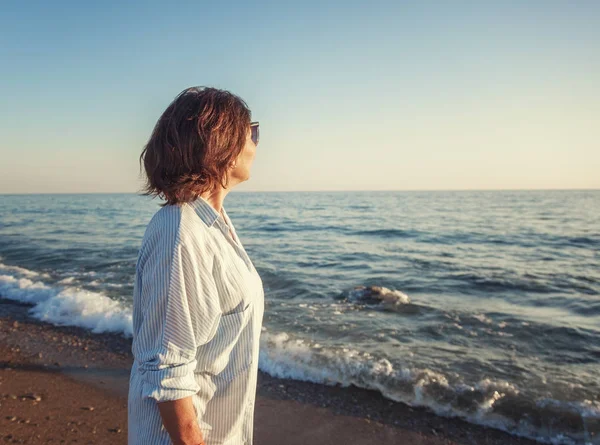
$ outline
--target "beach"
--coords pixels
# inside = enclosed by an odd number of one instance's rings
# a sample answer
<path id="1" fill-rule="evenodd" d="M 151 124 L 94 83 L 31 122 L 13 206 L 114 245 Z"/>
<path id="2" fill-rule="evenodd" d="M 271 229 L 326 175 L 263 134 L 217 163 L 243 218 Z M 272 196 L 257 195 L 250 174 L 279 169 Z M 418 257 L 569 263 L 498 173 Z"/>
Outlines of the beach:
<path id="1" fill-rule="evenodd" d="M 96 334 L 80 328 L 53 325 L 28 317 L 29 306 L 0 298 L 0 398 L 2 417 L 0 421 L 0 442 L 5 443 L 53 444 L 68 443 L 91 444 L 125 444 L 127 440 L 127 389 L 129 368 L 131 364 L 130 340 L 119 334 Z M 257 390 L 254 441 L 256 445 L 305 444 L 417 444 L 430 445 L 453 444 L 506 444 L 522 445 L 536 443 L 500 431 L 467 423 L 461 420 L 439 417 L 424 409 L 412 407 L 385 399 L 378 393 L 353 387 L 328 386 L 298 381 L 274 378 L 261 372 Z"/>

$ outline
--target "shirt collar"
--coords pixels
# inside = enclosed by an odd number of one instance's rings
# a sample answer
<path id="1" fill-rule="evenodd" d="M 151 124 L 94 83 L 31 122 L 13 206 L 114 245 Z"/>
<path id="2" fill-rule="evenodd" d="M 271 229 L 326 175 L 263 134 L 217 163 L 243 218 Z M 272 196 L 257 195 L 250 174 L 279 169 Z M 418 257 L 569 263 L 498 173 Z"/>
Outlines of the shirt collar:
<path id="1" fill-rule="evenodd" d="M 199 196 L 193 201 L 189 202 L 189 204 L 195 211 L 202 221 L 209 227 L 213 225 L 215 221 L 219 218 L 219 214 L 203 197 Z"/>

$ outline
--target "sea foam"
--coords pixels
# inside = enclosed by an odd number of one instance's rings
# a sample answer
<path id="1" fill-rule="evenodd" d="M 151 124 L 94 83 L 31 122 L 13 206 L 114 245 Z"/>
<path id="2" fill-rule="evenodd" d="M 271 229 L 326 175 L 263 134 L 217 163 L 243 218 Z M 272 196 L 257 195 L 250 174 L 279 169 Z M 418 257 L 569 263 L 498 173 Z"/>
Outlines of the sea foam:
<path id="1" fill-rule="evenodd" d="M 64 279 L 52 287 L 41 280 L 50 276 L 14 266 L 6 266 L 0 262 L 0 296 L 7 299 L 33 305 L 29 312 L 35 318 L 57 325 L 65 325 L 76 326 L 88 329 L 95 333 L 112 332 L 122 333 L 126 336 L 132 336 L 132 313 L 131 308 L 98 292 L 94 292 L 70 285 L 74 280 Z"/>
<path id="2" fill-rule="evenodd" d="M 430 369 L 396 365 L 385 358 L 344 346 L 325 346 L 312 341 L 295 338 L 294 334 L 283 332 L 271 332 L 263 328 L 259 361 L 261 371 L 278 378 L 285 378 L 329 385 L 355 386 L 380 392 L 386 398 L 413 406 L 427 407 L 437 414 L 446 417 L 460 417 L 472 423 L 493 427 L 519 436 L 531 438 L 545 443 L 562 444 L 591 443 L 586 441 L 600 420 L 600 403 L 596 401 L 570 402 L 549 399 L 541 401 L 533 401 L 514 384 L 500 380 L 484 379 L 472 385 L 461 383 L 451 383 L 444 373 Z M 580 431 L 562 431 L 552 428 L 553 423 L 564 417 L 578 419 L 584 424 L 583 437 Z M 527 419 L 542 419 L 542 424 L 532 423 Z M 521 411 L 523 406 L 530 406 L 528 410 Z"/>

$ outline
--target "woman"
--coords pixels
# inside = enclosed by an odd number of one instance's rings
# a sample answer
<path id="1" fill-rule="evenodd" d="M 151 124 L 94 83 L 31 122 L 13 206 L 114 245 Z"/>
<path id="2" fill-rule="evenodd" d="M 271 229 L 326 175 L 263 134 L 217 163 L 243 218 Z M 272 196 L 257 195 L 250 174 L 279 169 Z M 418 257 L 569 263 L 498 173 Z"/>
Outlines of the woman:
<path id="1" fill-rule="evenodd" d="M 243 100 L 229 92 L 212 88 L 189 88 L 179 94 L 160 117 L 141 156 L 147 178 L 145 195 L 159 196 L 167 200 L 149 221 L 142 241 L 136 266 L 133 302 L 133 364 L 131 372 L 128 405 L 129 445 L 180 444 L 233 445 L 252 444 L 259 345 L 264 306 L 262 281 L 241 243 L 223 205 L 223 200 L 232 187 L 248 179 L 258 143 L 258 123 L 251 123 L 251 113 Z"/>

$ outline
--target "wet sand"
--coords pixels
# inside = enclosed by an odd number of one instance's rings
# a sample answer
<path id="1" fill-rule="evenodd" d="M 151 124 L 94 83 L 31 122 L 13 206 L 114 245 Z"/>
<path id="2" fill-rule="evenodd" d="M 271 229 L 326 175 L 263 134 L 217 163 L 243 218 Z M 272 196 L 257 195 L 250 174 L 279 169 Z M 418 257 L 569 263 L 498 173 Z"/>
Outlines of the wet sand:
<path id="1" fill-rule="evenodd" d="M 127 386 L 131 363 L 130 340 L 115 334 L 96 334 L 79 328 L 55 326 L 27 317 L 28 306 L 0 299 L 0 443 L 59 444 L 127 444 Z M 515 437 L 494 429 L 476 426 L 457 419 L 441 418 L 424 409 L 412 407 L 383 398 L 379 393 L 354 387 L 329 386 L 275 378 L 260 372 L 256 400 L 254 441 L 255 445 L 335 445 L 402 444 L 429 445 L 455 444 L 525 445 L 537 442 Z"/>

